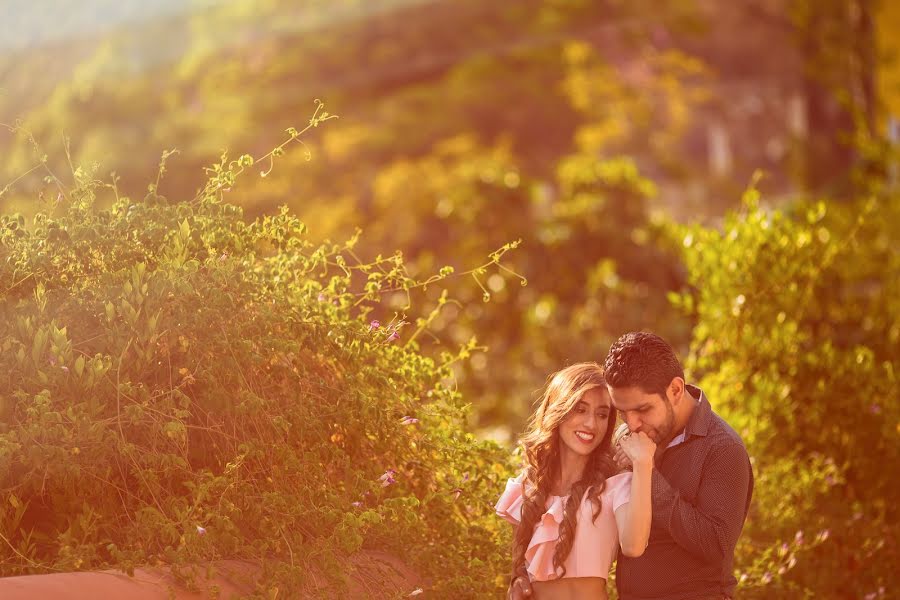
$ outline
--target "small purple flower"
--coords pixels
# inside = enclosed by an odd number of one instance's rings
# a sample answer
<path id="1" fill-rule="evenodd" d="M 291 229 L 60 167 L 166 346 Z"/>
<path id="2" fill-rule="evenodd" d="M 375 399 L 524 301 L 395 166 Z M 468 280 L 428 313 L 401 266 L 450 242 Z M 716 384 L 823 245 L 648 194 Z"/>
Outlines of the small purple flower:
<path id="1" fill-rule="evenodd" d="M 355 501 L 350 504 L 356 508 L 360 508 L 362 506 L 362 502 L 358 501 Z"/>
<path id="2" fill-rule="evenodd" d="M 798 530 L 795 535 L 794 541 L 798 546 L 803 544 L 804 540 L 804 535 L 802 530 Z"/>
<path id="3" fill-rule="evenodd" d="M 763 584 L 767 584 L 771 582 L 773 578 L 771 572 L 767 572 L 762 576 L 761 580 Z"/>
<path id="4" fill-rule="evenodd" d="M 382 483 L 382 487 L 386 487 L 396 482 L 396 479 L 393 477 L 398 473 L 392 469 L 387 469 L 384 474 L 379 477 L 379 481 Z"/>
<path id="5" fill-rule="evenodd" d="M 368 330 L 371 331 L 379 329 L 381 326 L 380 321 L 376 320 L 374 320 L 370 322 Z"/>
<path id="6" fill-rule="evenodd" d="M 871 414 L 875 415 L 879 415 L 882 411 L 881 407 L 878 403 L 874 403 L 870 406 L 870 410 Z"/>
<path id="7" fill-rule="evenodd" d="M 469 480 L 470 476 L 468 472 L 467 472 L 463 474 L 463 478 L 462 480 L 463 482 L 467 482 Z"/>
<path id="8" fill-rule="evenodd" d="M 206 529 L 203 527 L 198 525 L 196 528 L 197 532 L 198 535 L 202 536 L 206 534 Z"/>
<path id="9" fill-rule="evenodd" d="M 419 422 L 419 419 L 409 416 L 404 416 L 401 420 L 401 424 L 404 425 L 411 425 Z"/>
<path id="10" fill-rule="evenodd" d="M 324 302 L 328 299 L 327 298 L 325 294 L 320 292 L 317 297 L 317 300 L 320 302 Z"/>
<path id="11" fill-rule="evenodd" d="M 399 339 L 400 336 L 399 333 L 395 330 L 390 333 L 390 334 L 387 339 L 388 343 L 389 342 Z"/>

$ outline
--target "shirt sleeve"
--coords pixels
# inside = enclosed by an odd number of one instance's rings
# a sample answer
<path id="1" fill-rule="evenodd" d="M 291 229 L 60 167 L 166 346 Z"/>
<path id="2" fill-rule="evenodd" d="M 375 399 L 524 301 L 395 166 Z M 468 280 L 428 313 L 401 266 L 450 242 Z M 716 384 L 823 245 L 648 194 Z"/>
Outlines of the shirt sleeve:
<path id="1" fill-rule="evenodd" d="M 721 561 L 736 545 L 746 516 L 751 468 L 746 450 L 741 444 L 735 443 L 713 450 L 707 458 L 695 504 L 691 504 L 682 497 L 657 470 L 653 471 L 651 489 L 653 526 L 667 530 L 676 542 L 692 554 L 709 562 Z"/>
<path id="2" fill-rule="evenodd" d="M 514 525 L 518 525 L 521 520 L 521 513 L 523 502 L 524 486 L 522 481 L 523 477 L 521 476 L 514 479 L 509 479 L 505 489 L 498 500 L 495 506 L 495 510 L 496 514 Z"/>
<path id="3" fill-rule="evenodd" d="M 611 502 L 611 507 L 614 513 L 621 505 L 630 502 L 632 474 L 630 471 L 613 476 L 607 479 L 607 483 L 609 495 Z"/>

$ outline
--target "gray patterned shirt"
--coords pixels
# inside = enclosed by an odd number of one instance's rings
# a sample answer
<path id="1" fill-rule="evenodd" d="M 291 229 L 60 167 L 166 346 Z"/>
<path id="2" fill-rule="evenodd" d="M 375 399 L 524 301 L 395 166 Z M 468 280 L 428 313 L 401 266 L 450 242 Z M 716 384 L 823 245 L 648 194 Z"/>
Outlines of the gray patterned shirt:
<path id="1" fill-rule="evenodd" d="M 748 512 L 753 486 L 753 476 L 748 454 L 740 437 L 724 420 L 713 412 L 707 399 L 699 388 L 687 386 L 689 393 L 700 400 L 684 430 L 684 441 L 668 448 L 658 457 L 652 477 L 652 521 L 649 544 L 642 556 L 634 558 L 619 555 L 616 570 L 617 589 L 621 600 L 686 600 L 701 597 L 733 596 L 737 581 L 733 573 L 734 550 Z"/>

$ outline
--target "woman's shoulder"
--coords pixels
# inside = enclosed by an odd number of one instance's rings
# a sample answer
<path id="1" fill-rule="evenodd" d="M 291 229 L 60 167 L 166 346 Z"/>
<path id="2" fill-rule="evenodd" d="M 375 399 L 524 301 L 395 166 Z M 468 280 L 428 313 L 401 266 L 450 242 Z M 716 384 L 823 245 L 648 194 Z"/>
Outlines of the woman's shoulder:
<path id="1" fill-rule="evenodd" d="M 632 477 L 632 471 L 624 471 L 611 476 L 606 479 L 606 489 L 614 488 L 630 484 Z"/>
<path id="2" fill-rule="evenodd" d="M 611 507 L 615 512 L 621 505 L 630 501 L 632 475 L 632 471 L 627 471 L 608 477 L 602 495 L 611 500 Z"/>

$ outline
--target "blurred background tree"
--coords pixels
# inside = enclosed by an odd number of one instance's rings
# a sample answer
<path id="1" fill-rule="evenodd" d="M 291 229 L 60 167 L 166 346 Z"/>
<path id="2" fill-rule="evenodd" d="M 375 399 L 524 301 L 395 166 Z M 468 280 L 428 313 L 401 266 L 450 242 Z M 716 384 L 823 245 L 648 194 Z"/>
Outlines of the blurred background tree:
<path id="1" fill-rule="evenodd" d="M 802 31 L 820 29 L 807 21 L 803 3 L 741 3 L 725 8 L 706 2 L 651 3 L 527 1 L 499 7 L 472 0 L 447 2 L 331 2 L 205 2 L 189 13 L 175 8 L 92 35 L 11 50 L 3 66 L 9 86 L 1 107 L 8 123 L 21 116 L 24 130 L 0 140 L 8 158 L 2 168 L 8 181 L 28 171 L 38 157 L 22 138 L 27 131 L 52 158 L 54 171 L 67 172 L 65 145 L 73 165 L 99 164 L 117 174 L 122 193 L 143 196 L 144 169 L 166 148 L 178 148 L 159 194 L 176 197 L 194 192 L 200 172 L 225 148 L 253 154 L 267 150 L 278 128 L 287 127 L 315 97 L 324 97 L 343 120 L 309 145 L 320 159 L 298 169 L 307 156 L 294 153 L 276 170 L 232 195 L 250 216 L 270 213 L 282 203 L 296 210 L 317 239 L 345 238 L 362 227 L 365 254 L 402 249 L 412 268 L 470 264 L 503 242 L 525 237 L 514 268 L 531 283 L 522 290 L 516 278 L 469 281 L 456 292 L 466 314 L 435 319 L 429 343 L 459 345 L 475 335 L 491 351 L 460 368 L 460 385 L 476 403 L 476 425 L 518 430 L 545 375 L 560 364 L 587 356 L 599 357 L 621 330 L 651 325 L 685 348 L 691 324 L 673 313 L 664 296 L 684 283 L 684 270 L 656 230 L 663 214 L 709 222 L 731 207 L 756 167 L 771 171 L 763 190 L 775 198 L 807 188 L 802 177 L 810 162 L 827 173 L 848 172 L 817 156 L 806 132 L 836 138 L 843 121 L 809 123 L 815 102 L 837 102 L 844 54 L 805 56 Z M 5 200 L 28 213 L 43 183 L 36 177 L 20 181 Z M 812 93 L 799 83 L 812 71 L 832 77 Z M 839 27 L 847 16 L 835 9 L 826 16 Z M 478 305 L 484 286 L 494 302 Z"/>

